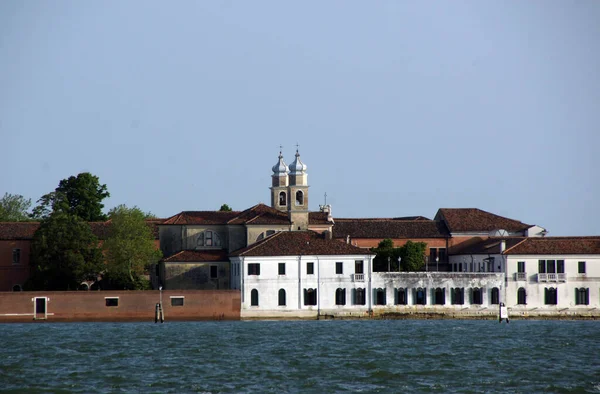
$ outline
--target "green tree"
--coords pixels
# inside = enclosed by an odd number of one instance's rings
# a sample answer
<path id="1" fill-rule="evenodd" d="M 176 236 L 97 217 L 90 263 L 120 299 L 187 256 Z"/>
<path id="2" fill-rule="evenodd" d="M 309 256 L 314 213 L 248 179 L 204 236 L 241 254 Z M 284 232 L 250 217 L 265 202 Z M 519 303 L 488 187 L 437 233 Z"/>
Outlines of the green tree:
<path id="1" fill-rule="evenodd" d="M 31 246 L 31 260 L 32 275 L 25 287 L 32 290 L 76 290 L 83 281 L 90 280 L 96 280 L 103 267 L 103 259 L 102 252 L 98 245 L 98 240 L 87 223 L 77 216 L 58 212 L 52 214 L 42 221 L 39 228 L 34 235 Z"/>
<path id="2" fill-rule="evenodd" d="M 5 193 L 3 197 L 0 200 L 0 221 L 25 221 L 29 220 L 29 215 L 27 212 L 31 206 L 31 199 L 26 199 L 21 195 L 16 195 Z"/>
<path id="3" fill-rule="evenodd" d="M 425 264 L 425 256 L 427 245 L 425 242 L 413 242 L 409 240 L 402 247 L 398 248 L 398 256 L 401 257 L 401 267 L 402 271 L 407 271 L 411 272 L 418 271 L 422 270 Z"/>
<path id="4" fill-rule="evenodd" d="M 110 224 L 109 234 L 103 245 L 106 258 L 106 270 L 103 276 L 103 288 L 122 289 L 145 289 L 150 288 L 149 280 L 143 278 L 144 274 L 160 260 L 162 253 L 155 246 L 152 230 L 146 222 L 146 213 L 136 207 L 130 208 L 120 204 L 109 212 Z"/>
<path id="5" fill-rule="evenodd" d="M 376 255 L 373 262 L 373 272 L 387 272 L 389 268 L 389 270 L 393 272 L 398 271 L 398 249 L 394 247 L 393 241 L 390 239 L 385 239 L 380 241 L 377 248 L 373 248 L 371 249 Z"/>
<path id="6" fill-rule="evenodd" d="M 233 210 L 232 209 L 228 204 L 222 204 L 222 205 L 219 210 L 220 211 L 225 211 L 229 212 Z"/>
<path id="7" fill-rule="evenodd" d="M 38 205 L 34 208 L 32 216 L 38 219 L 43 219 L 49 217 L 52 212 L 61 212 L 69 214 L 76 215 L 85 221 L 102 221 L 106 220 L 106 216 L 102 211 L 103 206 L 102 200 L 110 195 L 105 184 L 100 185 L 98 177 L 86 172 L 59 181 L 58 187 L 54 191 L 43 196 L 38 200 Z"/>

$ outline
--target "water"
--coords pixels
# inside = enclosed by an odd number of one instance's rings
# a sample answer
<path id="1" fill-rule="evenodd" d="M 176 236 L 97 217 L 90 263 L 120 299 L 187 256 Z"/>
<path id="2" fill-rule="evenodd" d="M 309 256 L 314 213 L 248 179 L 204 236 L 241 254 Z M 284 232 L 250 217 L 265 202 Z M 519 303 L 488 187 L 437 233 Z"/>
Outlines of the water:
<path id="1" fill-rule="evenodd" d="M 439 320 L 435 321 L 375 320 L 371 321 L 217 322 L 168 322 L 164 324 L 140 323 L 0 324 L 0 392 L 62 393 L 95 392 L 108 393 L 131 392 L 157 393 L 280 392 L 444 392 L 476 393 L 483 392 L 517 392 L 600 393 L 600 321 L 513 321 L 509 324 L 492 321 Z"/>

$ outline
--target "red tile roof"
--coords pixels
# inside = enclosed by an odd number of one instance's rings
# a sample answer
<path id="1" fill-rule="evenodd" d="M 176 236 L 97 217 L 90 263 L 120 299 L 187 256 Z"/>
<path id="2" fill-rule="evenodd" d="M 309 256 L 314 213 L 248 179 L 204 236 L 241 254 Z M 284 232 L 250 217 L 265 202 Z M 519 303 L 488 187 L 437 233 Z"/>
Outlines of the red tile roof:
<path id="1" fill-rule="evenodd" d="M 215 225 L 238 224 L 254 224 L 258 225 L 267 224 L 273 224 L 286 225 L 290 223 L 287 213 L 279 211 L 266 205 L 261 203 L 243 211 L 184 211 L 165 220 L 161 225 Z"/>
<path id="2" fill-rule="evenodd" d="M 278 210 L 261 203 L 260 203 L 240 213 L 234 218 L 229 221 L 229 224 L 253 224 L 257 225 L 270 224 L 289 225 L 290 221 L 287 213 Z"/>
<path id="3" fill-rule="evenodd" d="M 347 244 L 338 240 L 328 239 L 321 235 L 311 231 L 286 231 L 279 232 L 245 248 L 241 249 L 230 254 L 230 256 L 285 256 L 308 255 L 361 255 L 372 254 L 370 251 Z"/>
<path id="4" fill-rule="evenodd" d="M 166 219 L 160 225 L 176 225 L 199 224 L 207 224 L 211 225 L 222 224 L 227 224 L 232 219 L 236 217 L 240 212 L 238 211 L 184 211 Z"/>
<path id="5" fill-rule="evenodd" d="M 531 237 L 513 247 L 507 249 L 505 253 L 509 255 L 545 255 L 590 254 L 600 254 L 600 236 L 594 236 L 590 237 Z"/>
<path id="6" fill-rule="evenodd" d="M 394 219 L 336 219 L 333 228 L 333 237 L 345 239 L 348 235 L 352 238 L 389 238 L 393 239 L 408 238 L 443 238 L 447 236 L 444 226 L 432 220 L 416 220 Z"/>
<path id="7" fill-rule="evenodd" d="M 533 226 L 518 221 L 500 216 L 475 208 L 440 208 L 436 216 L 436 220 L 443 220 L 447 226 L 450 232 L 487 232 L 502 229 L 509 231 L 516 232 L 525 230 Z"/>
<path id="8" fill-rule="evenodd" d="M 500 254 L 501 244 L 503 239 L 505 242 L 505 250 L 518 244 L 526 239 L 525 237 L 492 237 L 488 238 L 476 237 L 464 242 L 449 249 L 448 254 L 450 255 L 473 254 Z"/>
<path id="9" fill-rule="evenodd" d="M 0 240 L 28 240 L 32 239 L 34 234 L 40 226 L 39 222 L 0 222 Z"/>
<path id="10" fill-rule="evenodd" d="M 213 262 L 228 261 L 228 255 L 227 250 L 189 250 L 181 251 L 167 258 L 163 259 L 164 262 Z"/>
<path id="11" fill-rule="evenodd" d="M 328 218 L 329 214 L 326 212 L 322 212 L 318 211 L 320 212 L 309 212 L 309 224 L 312 225 L 329 225 L 333 223 L 328 220 Z"/>

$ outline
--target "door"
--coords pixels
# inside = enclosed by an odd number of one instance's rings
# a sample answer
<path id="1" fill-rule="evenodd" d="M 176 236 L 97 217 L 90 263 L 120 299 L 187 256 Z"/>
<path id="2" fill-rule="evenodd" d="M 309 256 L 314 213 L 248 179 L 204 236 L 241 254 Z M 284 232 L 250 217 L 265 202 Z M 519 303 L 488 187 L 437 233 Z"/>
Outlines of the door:
<path id="1" fill-rule="evenodd" d="M 34 304 L 34 320 L 41 319 L 46 319 L 47 317 L 47 297 L 35 297 Z"/>

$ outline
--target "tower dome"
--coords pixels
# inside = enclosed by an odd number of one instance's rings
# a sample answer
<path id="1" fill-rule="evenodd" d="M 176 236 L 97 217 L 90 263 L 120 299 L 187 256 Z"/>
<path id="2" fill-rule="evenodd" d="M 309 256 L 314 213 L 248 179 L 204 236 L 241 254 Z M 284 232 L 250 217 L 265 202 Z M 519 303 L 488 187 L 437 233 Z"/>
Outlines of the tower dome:
<path id="1" fill-rule="evenodd" d="M 289 169 L 290 171 L 290 175 L 303 175 L 306 170 L 307 170 L 307 166 L 300 160 L 300 155 L 297 149 L 295 156 L 295 161 L 290 164 Z"/>
<path id="2" fill-rule="evenodd" d="M 283 159 L 282 152 L 280 151 L 278 158 L 278 163 L 273 166 L 272 170 L 274 174 L 271 176 L 275 177 L 286 176 L 289 170 Z"/>

